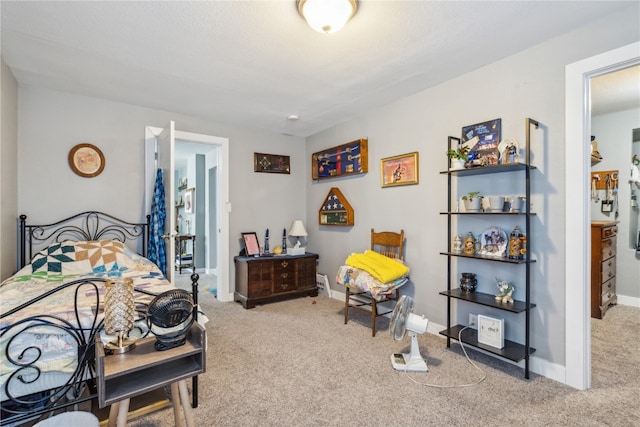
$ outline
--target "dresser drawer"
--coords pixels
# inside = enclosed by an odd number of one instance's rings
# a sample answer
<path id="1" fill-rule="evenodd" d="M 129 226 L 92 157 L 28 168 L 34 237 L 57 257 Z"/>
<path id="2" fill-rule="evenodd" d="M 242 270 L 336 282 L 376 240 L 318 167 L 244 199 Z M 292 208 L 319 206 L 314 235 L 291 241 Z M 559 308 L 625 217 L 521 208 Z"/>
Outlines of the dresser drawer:
<path id="1" fill-rule="evenodd" d="M 601 244 L 602 248 L 601 252 L 602 260 L 605 260 L 610 258 L 616 256 L 616 237 L 611 237 L 611 238 L 603 240 Z"/>
<path id="2" fill-rule="evenodd" d="M 617 228 L 616 224 L 611 226 L 603 227 L 601 229 L 601 237 L 604 239 L 614 236 L 617 234 Z"/>
<path id="3" fill-rule="evenodd" d="M 601 296 L 600 305 L 603 305 L 609 301 L 612 297 L 616 295 L 616 279 L 615 277 L 602 284 L 602 292 Z"/>
<path id="4" fill-rule="evenodd" d="M 616 259 L 617 258 L 613 257 L 601 263 L 601 272 L 602 270 L 601 284 L 612 278 L 616 276 Z"/>
<path id="5" fill-rule="evenodd" d="M 275 293 L 292 291 L 296 289 L 296 272 L 298 260 L 292 260 L 282 259 L 275 263 L 274 264 L 274 278 L 273 285 L 274 283 L 273 292 Z"/>

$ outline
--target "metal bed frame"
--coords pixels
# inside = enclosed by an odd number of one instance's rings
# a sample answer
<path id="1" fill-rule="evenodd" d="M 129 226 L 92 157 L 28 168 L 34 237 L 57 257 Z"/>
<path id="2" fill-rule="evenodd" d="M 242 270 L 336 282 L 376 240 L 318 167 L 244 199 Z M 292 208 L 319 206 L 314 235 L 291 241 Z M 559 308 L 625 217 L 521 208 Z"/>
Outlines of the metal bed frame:
<path id="1" fill-rule="evenodd" d="M 70 321 L 46 313 L 22 319 L 0 330 L 0 339 L 6 340 L 5 357 L 17 366 L 5 383 L 0 385 L 9 399 L 1 402 L 0 425 L 16 426 L 37 419 L 45 414 L 80 404 L 97 398 L 97 391 L 95 363 L 95 345 L 105 321 L 100 318 L 99 310 L 94 310 L 90 328 L 81 327 L 78 309 L 78 294 L 92 287 L 95 291 L 95 307 L 100 307 L 100 295 L 98 290 L 106 280 L 101 278 L 86 278 L 62 284 L 17 307 L 0 315 L 0 319 L 11 316 L 32 305 L 46 300 L 50 297 L 70 288 L 74 289 L 75 320 Z M 117 240 L 130 247 L 135 244 L 138 253 L 146 258 L 150 216 L 146 217 L 146 223 L 131 223 L 98 211 L 86 211 L 51 224 L 41 225 L 27 224 L 27 215 L 20 215 L 18 227 L 19 247 L 18 267 L 23 268 L 37 252 L 50 244 L 67 240 L 93 240 L 108 239 Z M 77 346 L 78 352 L 76 369 L 62 386 L 22 396 L 14 396 L 11 391 L 13 382 L 23 384 L 36 383 L 43 374 L 36 364 L 42 355 L 41 350 L 34 346 L 20 347 L 16 353 L 17 336 L 43 326 L 72 337 Z M 191 275 L 194 306 L 194 316 L 197 320 L 198 274 Z M 197 408 L 198 400 L 197 377 L 193 377 L 192 406 Z M 146 295 L 156 296 L 149 291 L 135 290 Z M 146 315 L 146 309 L 144 313 L 139 312 L 140 317 Z"/>

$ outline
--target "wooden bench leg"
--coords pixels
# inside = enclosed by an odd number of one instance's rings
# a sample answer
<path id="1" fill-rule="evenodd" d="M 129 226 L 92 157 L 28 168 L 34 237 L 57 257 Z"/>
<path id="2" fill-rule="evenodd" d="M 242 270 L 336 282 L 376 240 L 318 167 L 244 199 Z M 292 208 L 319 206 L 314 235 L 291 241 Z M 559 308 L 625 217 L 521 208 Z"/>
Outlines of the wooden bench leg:
<path id="1" fill-rule="evenodd" d="M 119 401 L 118 403 L 111 404 L 110 409 L 108 421 L 108 427 L 115 427 L 117 419 L 117 417 L 119 409 Z"/>
<path id="2" fill-rule="evenodd" d="M 130 399 L 125 399 L 121 401 L 111 405 L 109 418 L 108 425 L 110 427 L 114 427 L 114 422 L 117 427 L 126 427 L 129 408 L 130 403 Z"/>
<path id="3" fill-rule="evenodd" d="M 182 380 L 178 382 L 180 400 L 182 404 L 186 425 L 188 427 L 195 427 L 193 411 L 190 402 L 188 390 L 186 380 Z"/>
<path id="4" fill-rule="evenodd" d="M 171 392 L 171 396 L 172 404 L 174 412 L 174 423 L 176 427 L 182 427 L 181 409 L 180 400 L 180 394 L 178 384 L 179 383 L 175 382 L 170 385 Z"/>

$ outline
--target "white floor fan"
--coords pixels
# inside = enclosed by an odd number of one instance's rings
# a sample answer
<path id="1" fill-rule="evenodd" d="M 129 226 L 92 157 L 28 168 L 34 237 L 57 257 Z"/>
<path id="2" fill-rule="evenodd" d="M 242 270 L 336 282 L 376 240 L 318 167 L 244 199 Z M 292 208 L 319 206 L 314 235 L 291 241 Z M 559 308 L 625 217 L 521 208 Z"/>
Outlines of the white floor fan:
<path id="1" fill-rule="evenodd" d="M 391 355 L 391 360 L 393 368 L 400 371 L 424 372 L 428 371 L 427 363 L 421 355 L 419 349 L 417 335 L 425 333 L 427 329 L 428 319 L 413 313 L 414 303 L 411 297 L 403 295 L 396 304 L 392 314 L 389 331 L 394 340 L 398 341 L 403 339 L 407 330 L 411 339 L 411 346 L 410 353 L 396 353 Z"/>

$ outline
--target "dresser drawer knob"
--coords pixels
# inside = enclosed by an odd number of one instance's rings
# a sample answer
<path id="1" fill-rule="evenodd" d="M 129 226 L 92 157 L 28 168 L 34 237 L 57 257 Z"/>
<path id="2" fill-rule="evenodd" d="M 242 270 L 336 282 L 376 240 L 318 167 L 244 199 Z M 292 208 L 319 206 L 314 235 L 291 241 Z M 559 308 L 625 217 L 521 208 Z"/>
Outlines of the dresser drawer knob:
<path id="1" fill-rule="evenodd" d="M 282 273 L 281 276 L 282 278 L 286 278 L 288 277 L 288 273 Z"/>
<path id="2" fill-rule="evenodd" d="M 288 266 L 288 262 L 285 260 L 286 261 L 282 261 L 281 265 L 284 269 L 285 268 Z"/>

